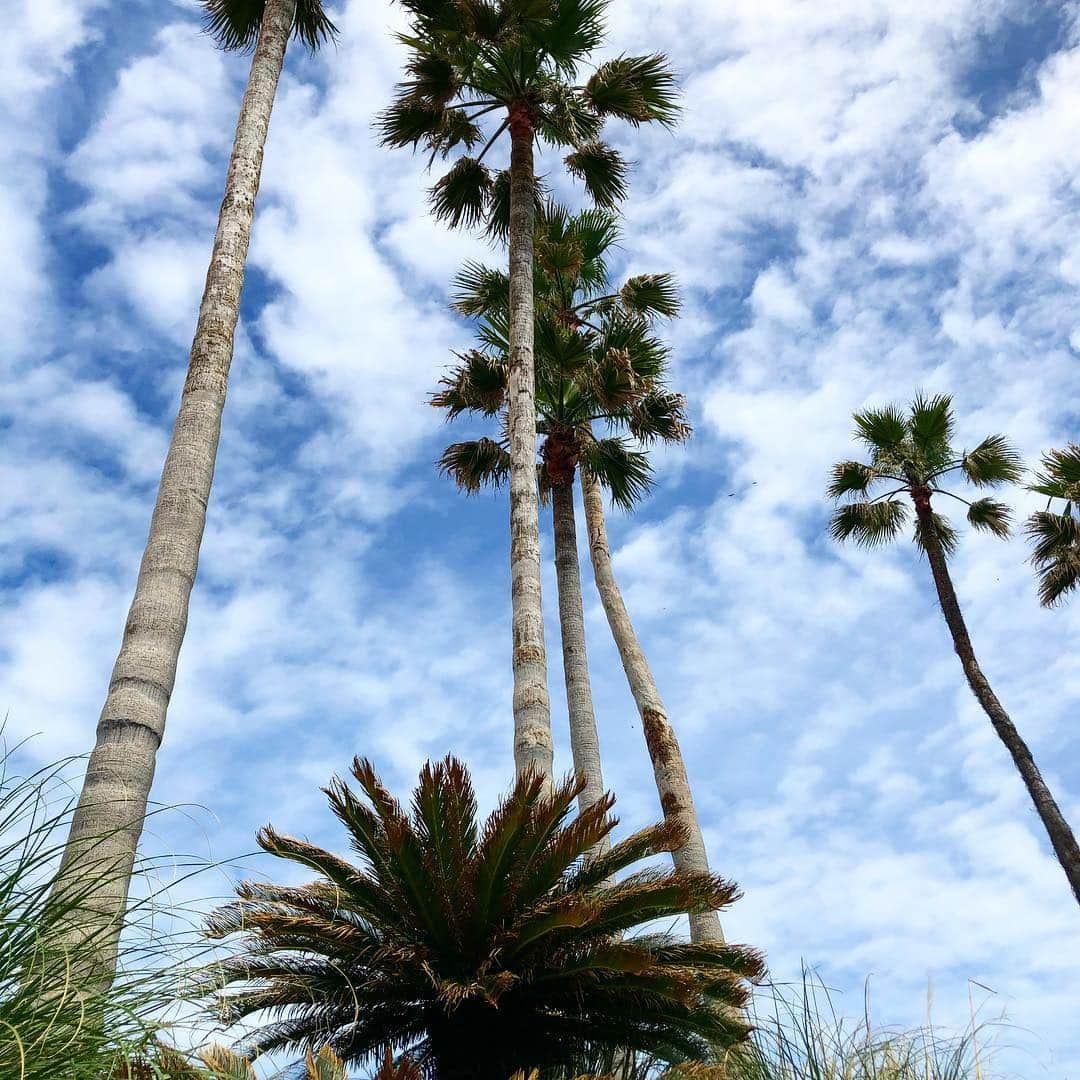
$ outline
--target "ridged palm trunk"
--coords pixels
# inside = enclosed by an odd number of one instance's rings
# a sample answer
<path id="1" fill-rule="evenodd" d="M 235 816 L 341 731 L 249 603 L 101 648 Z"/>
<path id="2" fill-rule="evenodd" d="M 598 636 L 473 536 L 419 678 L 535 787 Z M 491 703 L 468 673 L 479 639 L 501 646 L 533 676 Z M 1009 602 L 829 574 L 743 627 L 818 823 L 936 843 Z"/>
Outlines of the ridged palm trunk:
<path id="1" fill-rule="evenodd" d="M 80 898 L 71 915 L 69 946 L 92 941 L 93 965 L 108 982 L 115 972 L 117 940 L 121 931 L 134 859 L 142 829 L 186 625 L 214 470 L 246 260 L 270 116 L 294 18 L 296 0 L 268 0 L 237 125 L 220 214 L 181 401 L 161 479 L 137 583 L 80 796 L 53 894 L 60 901 L 78 891 Z M 94 875 L 94 888 L 84 896 L 87 874 Z"/>
<path id="2" fill-rule="evenodd" d="M 512 108 L 508 124 L 511 135 L 509 259 L 509 356 L 510 360 L 508 418 L 511 463 L 510 494 L 513 701 L 515 762 L 518 776 L 531 769 L 551 777 L 553 758 L 541 589 L 539 513 L 536 466 L 536 429 L 534 351 L 533 244 L 535 209 L 535 183 L 533 153 L 534 119 L 531 108 L 525 102 Z"/>
<path id="3" fill-rule="evenodd" d="M 552 487 L 553 526 L 563 663 L 574 771 L 586 783 L 579 796 L 579 806 L 582 812 L 605 795 L 600 754 L 599 739 L 591 690 L 586 645 L 583 602 L 575 516 L 573 477 L 572 471 L 568 482 L 558 483 Z M 610 842 L 606 835 L 592 854 L 598 854 L 608 849 Z"/>
<path id="4" fill-rule="evenodd" d="M 688 838 L 684 846 L 672 854 L 677 869 L 698 873 L 709 873 L 707 855 L 681 750 L 645 655 L 638 640 L 613 572 L 601 487 L 596 479 L 582 469 L 581 478 L 591 558 L 597 587 L 640 717 L 665 820 L 679 820 L 687 830 Z M 691 937 L 696 942 L 723 941 L 723 936 L 717 913 L 709 912 L 690 915 Z"/>
<path id="5" fill-rule="evenodd" d="M 990 686 L 978 663 L 950 576 L 945 555 L 933 523 L 929 491 L 916 489 L 913 494 L 922 540 L 932 572 L 941 608 L 968 683 L 974 695 L 1012 757 L 1048 835 L 1055 853 L 1078 902 L 1080 902 L 1080 846 L 1033 759 L 1031 752 Z"/>

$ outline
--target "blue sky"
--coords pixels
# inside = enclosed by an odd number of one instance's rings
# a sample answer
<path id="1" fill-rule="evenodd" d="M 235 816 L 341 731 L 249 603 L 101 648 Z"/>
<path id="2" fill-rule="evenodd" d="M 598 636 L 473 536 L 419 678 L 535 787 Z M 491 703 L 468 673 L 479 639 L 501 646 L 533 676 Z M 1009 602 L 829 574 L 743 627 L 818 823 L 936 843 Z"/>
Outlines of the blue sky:
<path id="1" fill-rule="evenodd" d="M 866 977 L 883 1022 L 919 1023 L 931 981 L 937 1021 L 963 1024 L 971 979 L 986 1017 L 1009 1016 L 1001 1063 L 1019 1077 L 1080 1077 L 1080 947 L 1075 908 L 1011 764 L 963 685 L 924 567 L 906 543 L 869 555 L 825 541 L 827 466 L 850 453 L 850 412 L 927 389 L 955 393 L 962 442 L 1005 430 L 1033 464 L 1044 449 L 1078 437 L 1076 288 L 1080 283 L 1080 4 L 1000 0 L 680 0 L 614 0 L 611 51 L 667 50 L 683 79 L 686 112 L 676 133 L 613 131 L 636 166 L 619 271 L 675 271 L 685 288 L 686 315 L 670 328 L 677 383 L 690 397 L 695 440 L 656 459 L 661 483 L 637 515 L 611 517 L 617 572 L 685 749 L 715 869 L 741 883 L 746 896 L 725 920 L 729 937 L 764 947 L 777 980 L 813 964 L 858 1015 Z M 489 804 L 511 772 L 507 545 L 502 501 L 460 497 L 431 465 L 450 435 L 423 399 L 470 331 L 446 311 L 446 282 L 464 258 L 490 255 L 478 240 L 439 229 L 425 214 L 423 161 L 377 147 L 370 118 L 388 99 L 400 59 L 390 33 L 402 13 L 384 0 L 337 0 L 340 43 L 317 58 L 291 54 L 273 118 L 207 537 L 153 797 L 202 809 L 155 818 L 147 849 L 237 856 L 263 822 L 334 845 L 338 840 L 317 787 L 362 752 L 402 791 L 425 758 L 453 751 L 469 761 Z M 193 328 L 246 61 L 214 50 L 191 2 L 127 2 L 121 19 L 103 0 L 17 0 L 0 62 L 0 217 L 6 252 L 1 307 L 0 705 L 42 758 L 88 750 L 128 605 Z M 1040 611 L 1023 542 L 964 535 L 954 574 L 983 663 L 1073 822 L 1080 821 L 1079 664 L 1080 605 Z M 638 722 L 593 592 L 586 614 L 606 773 L 627 829 L 659 812 Z M 559 768 L 569 767 L 556 639 L 548 637 Z M 545 577 L 549 632 L 555 625 L 553 571 Z"/>

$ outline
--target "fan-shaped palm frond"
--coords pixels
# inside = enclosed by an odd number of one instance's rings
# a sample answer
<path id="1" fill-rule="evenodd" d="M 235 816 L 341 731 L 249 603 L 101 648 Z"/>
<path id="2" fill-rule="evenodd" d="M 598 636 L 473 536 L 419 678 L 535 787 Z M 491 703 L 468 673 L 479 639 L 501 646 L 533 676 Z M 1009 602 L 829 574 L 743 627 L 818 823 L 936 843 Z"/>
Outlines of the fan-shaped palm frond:
<path id="1" fill-rule="evenodd" d="M 616 149 L 598 140 L 595 140 L 581 145 L 563 159 L 569 172 L 582 181 L 590 196 L 597 206 L 608 209 L 612 208 L 625 198 L 627 190 L 627 179 L 628 165 Z"/>
<path id="2" fill-rule="evenodd" d="M 438 462 L 439 470 L 452 478 L 459 488 L 469 493 L 476 493 L 486 487 L 498 489 L 510 478 L 510 457 L 505 447 L 485 437 L 480 439 L 452 444 L 445 449 Z"/>
<path id="3" fill-rule="evenodd" d="M 267 0 L 201 0 L 204 11 L 206 29 L 217 41 L 221 47 L 230 50 L 245 50 L 254 48 L 260 31 Z M 297 0 L 292 33 L 314 51 L 337 35 L 337 28 L 327 15 L 320 0 Z"/>
<path id="4" fill-rule="evenodd" d="M 585 445 L 581 453 L 581 465 L 607 488 L 614 503 L 628 511 L 647 494 L 652 485 L 652 470 L 647 455 L 629 445 L 626 440 L 615 437 L 595 439 Z"/>
<path id="5" fill-rule="evenodd" d="M 678 1062 L 738 1042 L 749 1032 L 738 1011 L 748 998 L 744 980 L 762 975 L 762 963 L 755 951 L 732 945 L 686 947 L 662 934 L 633 934 L 640 924 L 691 910 L 728 906 L 738 895 L 734 886 L 710 875 L 632 869 L 635 862 L 678 844 L 677 829 L 659 825 L 613 847 L 596 864 L 583 858 L 613 827 L 610 796 L 571 818 L 579 784 L 565 782 L 548 792 L 540 775 L 523 776 L 483 825 L 476 822 L 476 797 L 465 766 L 449 758 L 424 767 L 409 811 L 385 789 L 368 761 L 353 762 L 359 793 L 337 779 L 326 789 L 333 811 L 346 827 L 361 862 L 344 874 L 291 888 L 243 883 L 236 902 L 217 911 L 209 925 L 213 936 L 241 935 L 239 951 L 210 970 L 225 1020 L 233 1023 L 268 1009 L 270 1016 L 251 1036 L 253 1050 L 329 1048 L 348 1064 L 372 1059 L 388 1045 L 403 1050 L 447 1079 L 503 1080 L 516 1070 L 566 1065 L 597 1049 L 623 1047 Z M 268 852 L 304 864 L 336 865 L 336 858 L 266 828 L 258 840 Z"/>
<path id="6" fill-rule="evenodd" d="M 1063 449 L 1054 449 L 1045 454 L 1030 490 L 1046 496 L 1050 501 L 1047 508 L 1030 516 L 1025 525 L 1026 534 L 1036 543 L 1031 560 L 1038 574 L 1040 601 L 1047 608 L 1056 605 L 1069 593 L 1080 587 L 1080 526 L 1076 514 L 1080 501 L 1080 446 L 1072 443 Z M 1055 499 L 1065 503 L 1060 509 L 1051 509 Z"/>
<path id="7" fill-rule="evenodd" d="M 830 534 L 834 540 L 841 541 L 851 539 L 861 546 L 870 548 L 882 545 L 896 538 L 908 519 L 908 509 L 901 503 L 891 499 L 881 502 L 855 502 L 841 506 L 835 511 L 830 524 Z"/>
<path id="8" fill-rule="evenodd" d="M 1020 456 L 1003 435 L 996 434 L 987 437 L 976 447 L 962 456 L 961 467 L 966 479 L 975 486 L 992 487 L 1007 483 L 1017 483 L 1021 478 L 1023 470 Z"/>

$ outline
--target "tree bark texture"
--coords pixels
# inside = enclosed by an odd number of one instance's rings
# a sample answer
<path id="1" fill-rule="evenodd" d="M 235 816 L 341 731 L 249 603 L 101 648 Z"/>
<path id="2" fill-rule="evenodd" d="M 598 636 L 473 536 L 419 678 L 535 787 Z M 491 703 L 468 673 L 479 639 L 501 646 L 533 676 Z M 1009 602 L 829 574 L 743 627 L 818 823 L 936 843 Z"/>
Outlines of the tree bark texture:
<path id="1" fill-rule="evenodd" d="M 579 806 L 582 812 L 605 795 L 598 734 L 591 689 L 585 633 L 583 602 L 575 518 L 574 485 L 570 482 L 552 487 L 553 527 L 563 661 L 572 753 L 575 772 L 586 784 L 579 797 Z M 610 847 L 610 840 L 606 836 L 591 854 L 601 854 Z"/>
<path id="2" fill-rule="evenodd" d="M 677 820 L 685 827 L 688 838 L 684 845 L 672 854 L 677 870 L 698 873 L 709 873 L 707 854 L 681 750 L 646 658 L 639 642 L 614 575 L 607 533 L 602 493 L 599 482 L 582 469 L 581 478 L 590 551 L 596 585 L 639 713 L 665 820 Z M 691 937 L 696 942 L 724 941 L 717 912 L 707 912 L 690 915 Z"/>
<path id="3" fill-rule="evenodd" d="M 105 982 L 112 979 L 136 849 L 140 838 L 188 616 L 189 598 L 195 578 L 214 470 L 250 236 L 270 116 L 294 18 L 296 0 L 268 0 L 238 120 L 220 213 L 183 391 L 161 479 L 135 591 L 54 891 L 61 900 L 67 887 L 81 889 L 88 872 L 100 881 L 71 914 L 71 944 L 93 938 L 95 961 Z"/>
<path id="4" fill-rule="evenodd" d="M 510 504 L 514 744 L 515 766 L 519 776 L 530 770 L 551 778 L 553 758 L 541 588 L 539 501 L 537 489 L 533 281 L 535 194 L 533 151 L 533 119 L 530 107 L 522 103 L 510 110 L 511 180 L 509 247 L 509 357 L 508 431 L 511 457 Z"/>
<path id="5" fill-rule="evenodd" d="M 924 545 L 933 576 L 941 608 L 968 683 L 974 695 L 1012 757 L 1049 837 L 1052 847 L 1076 898 L 1080 904 L 1080 845 L 1041 774 L 1028 747 L 995 694 L 979 666 L 948 570 L 945 554 L 932 522 L 929 494 L 915 490 L 914 497 Z"/>

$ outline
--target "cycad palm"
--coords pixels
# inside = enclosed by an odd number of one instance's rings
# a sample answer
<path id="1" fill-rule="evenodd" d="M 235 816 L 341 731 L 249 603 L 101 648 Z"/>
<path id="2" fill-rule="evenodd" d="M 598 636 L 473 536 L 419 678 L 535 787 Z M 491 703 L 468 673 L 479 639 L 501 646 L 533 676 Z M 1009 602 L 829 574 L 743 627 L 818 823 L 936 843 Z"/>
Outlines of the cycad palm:
<path id="1" fill-rule="evenodd" d="M 538 188 L 534 167 L 534 141 L 569 152 L 564 161 L 599 206 L 611 206 L 624 195 L 626 166 L 617 152 L 598 140 L 607 117 L 615 117 L 636 125 L 654 121 L 667 124 L 674 119 L 674 81 L 662 56 L 622 57 L 599 64 L 584 85 L 576 85 L 578 71 L 603 41 L 607 0 L 399 0 L 412 16 L 410 32 L 399 37 L 411 52 L 397 98 L 381 119 L 381 134 L 387 145 L 424 147 L 434 159 L 459 156 L 431 191 L 435 213 L 453 225 L 473 226 L 485 221 L 490 232 L 507 239 L 509 250 L 508 342 L 510 359 L 508 420 L 514 689 L 515 759 L 519 774 L 532 767 L 551 776 L 552 752 L 541 595 L 538 508 L 535 471 L 533 237 Z M 482 159 L 507 130 L 510 138 L 509 169 L 493 174 Z M 498 116 L 499 122 L 487 139 L 477 120 Z"/>
<path id="2" fill-rule="evenodd" d="M 918 546 L 927 556 L 946 623 L 972 692 L 1010 753 L 1044 825 L 1058 859 L 1080 903 L 1080 846 L 1034 762 L 1030 751 L 985 678 L 976 658 L 948 569 L 947 558 L 956 547 L 957 534 L 947 519 L 933 509 L 932 498 L 940 494 L 966 503 L 968 524 L 1002 537 L 1009 534 L 1009 514 L 1005 505 L 987 497 L 969 501 L 945 489 L 946 477 L 959 476 L 978 488 L 994 488 L 1021 479 L 1021 459 L 1002 435 L 990 435 L 969 452 L 954 449 L 951 398 L 947 396 L 928 398 L 919 396 L 906 413 L 895 406 L 855 414 L 856 436 L 870 451 L 870 462 L 846 461 L 835 466 L 828 494 L 838 500 L 853 499 L 839 506 L 832 517 L 831 533 L 835 540 L 852 540 L 866 547 L 876 547 L 897 537 L 910 517 L 904 497 L 909 498 L 915 507 L 914 537 Z M 871 492 L 883 483 L 891 489 L 871 498 Z"/>
<path id="3" fill-rule="evenodd" d="M 1030 490 L 1048 497 L 1047 508 L 1032 515 L 1026 522 L 1027 535 L 1037 544 L 1031 559 L 1038 572 L 1040 601 L 1049 608 L 1059 602 L 1070 592 L 1080 587 L 1080 519 L 1075 515 L 1080 506 L 1080 446 L 1071 443 L 1064 449 L 1053 449 L 1043 457 L 1041 470 Z M 1055 499 L 1065 504 L 1059 512 L 1054 506 Z"/>
<path id="4" fill-rule="evenodd" d="M 617 503 L 629 509 L 649 487 L 651 470 L 641 446 L 655 440 L 678 441 L 689 436 L 682 398 L 665 388 L 667 350 L 649 329 L 655 315 L 673 316 L 679 308 L 676 291 L 669 275 L 639 275 L 612 292 L 605 261 L 618 236 L 613 216 L 597 209 L 573 216 L 551 203 L 541 209 L 535 235 L 536 357 L 537 432 L 542 436 L 540 483 L 551 496 L 564 668 L 575 770 L 584 779 L 583 806 L 600 797 L 604 788 L 587 661 L 573 490 L 578 466 L 610 490 Z M 507 280 L 500 272 L 472 263 L 458 276 L 456 307 L 464 314 L 478 317 L 483 348 L 466 355 L 432 400 L 452 417 L 464 411 L 500 418 L 505 410 L 507 382 Z M 509 456 L 503 443 L 488 438 L 450 445 L 439 463 L 466 491 L 501 485 L 509 472 Z M 595 439 L 592 425 L 598 421 L 612 430 L 607 437 Z"/>
<path id="5" fill-rule="evenodd" d="M 525 775 L 482 826 L 468 772 L 451 758 L 422 770 L 409 814 L 386 790 L 367 761 L 353 762 L 362 795 L 337 778 L 326 788 L 333 811 L 346 828 L 361 865 L 267 827 L 258 836 L 263 849 L 316 871 L 318 880 L 300 887 L 247 883 L 238 888 L 240 900 L 216 913 L 210 926 L 215 935 L 243 934 L 243 951 L 217 968 L 224 1020 L 237 1022 L 268 1010 L 270 1018 L 250 1039 L 254 1050 L 330 1048 L 349 1065 L 369 1060 L 387 1045 L 406 1050 L 437 1080 L 504 1080 L 518 1069 L 569 1064 L 595 1048 L 626 1047 L 674 1060 L 706 1054 L 744 1038 L 748 1031 L 738 1012 L 748 996 L 743 980 L 760 975 L 763 965 L 752 949 L 680 944 L 661 934 L 622 936 L 649 921 L 728 904 L 737 896 L 734 886 L 707 875 L 637 871 L 614 885 L 608 880 L 680 840 L 670 824 L 646 829 L 592 860 L 583 858 L 614 826 L 607 797 L 570 820 L 579 785 L 565 782 L 554 789 L 538 774 Z"/>
<path id="6" fill-rule="evenodd" d="M 92 858 L 97 873 L 110 882 L 81 907 L 70 933 L 100 942 L 98 967 L 104 980 L 112 977 L 132 866 L 142 827 L 186 625 L 213 476 L 250 234 L 272 106 L 289 38 L 297 37 L 314 50 L 336 32 L 318 0 L 203 0 L 208 30 L 227 49 L 254 49 L 250 72 L 239 115 L 220 214 L 179 409 L 161 479 L 135 591 L 57 883 L 58 891 L 77 883 Z"/>

